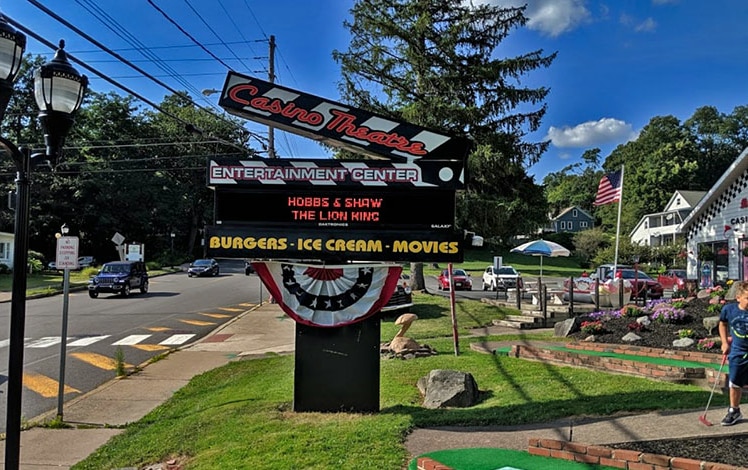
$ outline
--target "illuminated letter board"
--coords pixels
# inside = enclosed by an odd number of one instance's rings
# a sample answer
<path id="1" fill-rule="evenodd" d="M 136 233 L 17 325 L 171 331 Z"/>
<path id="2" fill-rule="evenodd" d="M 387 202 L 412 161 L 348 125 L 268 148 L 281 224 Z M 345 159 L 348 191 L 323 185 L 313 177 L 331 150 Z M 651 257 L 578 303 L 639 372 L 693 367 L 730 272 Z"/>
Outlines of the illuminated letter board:
<path id="1" fill-rule="evenodd" d="M 374 158 L 369 160 L 226 158 L 211 158 L 208 162 L 208 186 L 215 190 L 215 224 L 207 228 L 207 256 L 218 257 L 340 261 L 463 262 L 463 234 L 455 229 L 455 191 L 466 187 L 465 163 L 470 147 L 469 140 L 394 119 L 229 71 L 219 103 L 227 112 Z"/>

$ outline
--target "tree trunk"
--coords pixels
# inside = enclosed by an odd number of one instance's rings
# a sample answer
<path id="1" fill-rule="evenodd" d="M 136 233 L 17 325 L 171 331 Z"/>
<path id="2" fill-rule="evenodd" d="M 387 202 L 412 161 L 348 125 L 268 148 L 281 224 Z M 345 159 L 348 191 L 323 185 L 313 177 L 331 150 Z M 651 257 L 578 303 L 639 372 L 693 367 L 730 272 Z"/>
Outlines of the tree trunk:
<path id="1" fill-rule="evenodd" d="M 424 266 L 422 262 L 414 262 L 410 263 L 411 277 L 411 289 L 414 291 L 425 291 L 426 289 L 424 275 L 423 270 Z"/>

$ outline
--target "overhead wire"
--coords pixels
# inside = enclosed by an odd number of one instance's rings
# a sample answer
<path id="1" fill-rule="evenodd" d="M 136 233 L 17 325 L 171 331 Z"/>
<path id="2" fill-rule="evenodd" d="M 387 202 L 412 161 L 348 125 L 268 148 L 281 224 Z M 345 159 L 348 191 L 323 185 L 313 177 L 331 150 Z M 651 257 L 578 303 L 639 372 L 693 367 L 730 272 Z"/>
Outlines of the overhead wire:
<path id="1" fill-rule="evenodd" d="M 146 103 L 165 115 L 183 124 L 187 130 L 197 129 L 193 124 L 172 113 L 131 89 L 111 78 L 77 58 L 73 54 L 67 53 L 68 59 L 76 63 L 110 83 Z M 4 20 L 26 34 L 33 37 L 41 43 L 54 50 L 58 49 L 58 46 L 50 42 L 22 24 L 3 14 L 0 15 Z M 244 147 L 242 147 L 233 142 L 227 141 L 210 136 L 217 140 L 222 140 L 222 143 L 240 149 L 244 152 L 249 151 Z M 256 139 L 259 137 L 253 135 Z"/>
<path id="2" fill-rule="evenodd" d="M 138 52 L 147 58 L 150 58 L 153 63 L 189 90 L 191 89 L 194 94 L 198 94 L 198 91 L 187 81 L 183 79 L 177 71 L 167 64 L 163 62 L 161 58 L 153 52 L 135 36 L 130 33 L 127 29 L 121 26 L 118 21 L 94 3 L 89 0 L 77 0 L 75 1 L 91 14 L 95 18 L 106 27 L 111 30 L 121 38 L 130 44 L 139 46 Z M 27 0 L 42 10 L 37 0 Z M 56 18 L 54 18 L 58 21 L 63 22 Z"/>
<path id="3" fill-rule="evenodd" d="M 116 53 L 104 45 L 47 8 L 36 0 L 27 0 L 32 4 L 50 16 L 104 51 L 163 87 L 186 100 L 190 104 L 216 117 L 233 126 L 237 126 L 237 123 L 215 114 L 210 110 L 196 103 L 182 92 L 175 90 L 160 80 L 158 80 L 147 72 L 131 63 L 127 59 Z M 76 58 L 76 62 L 86 67 L 100 77 L 141 99 L 156 109 L 170 117 L 177 118 L 181 123 L 185 124 L 187 130 L 192 132 L 199 131 L 192 123 L 189 123 L 171 113 L 166 112 L 160 107 L 120 84 L 107 77 Z M 266 148 L 266 144 L 262 137 L 248 130 L 242 126 L 239 126 L 243 132 L 248 132 L 250 136 L 255 138 L 263 148 Z M 225 141 L 225 143 L 238 147 L 237 144 Z M 216 135 L 211 138 L 219 139 Z M 38 38 L 35 34 L 34 37 Z"/>
<path id="4" fill-rule="evenodd" d="M 250 70 L 250 67 L 234 52 L 232 48 L 227 45 L 221 38 L 218 34 L 205 20 L 202 15 L 199 14 L 188 0 L 184 0 L 185 2 L 192 11 L 200 20 L 205 26 L 222 44 L 227 50 L 229 50 L 236 60 L 244 66 L 245 70 Z M 149 0 L 149 4 L 150 2 L 153 0 Z M 200 44 L 203 48 L 202 44 Z"/>
<path id="5" fill-rule="evenodd" d="M 229 70 L 232 70 L 232 67 L 227 64 L 215 55 L 198 41 L 180 25 L 175 21 L 151 0 L 147 0 L 149 4 L 161 14 L 165 19 L 171 23 L 181 32 L 202 49 L 209 55 L 223 65 Z"/>

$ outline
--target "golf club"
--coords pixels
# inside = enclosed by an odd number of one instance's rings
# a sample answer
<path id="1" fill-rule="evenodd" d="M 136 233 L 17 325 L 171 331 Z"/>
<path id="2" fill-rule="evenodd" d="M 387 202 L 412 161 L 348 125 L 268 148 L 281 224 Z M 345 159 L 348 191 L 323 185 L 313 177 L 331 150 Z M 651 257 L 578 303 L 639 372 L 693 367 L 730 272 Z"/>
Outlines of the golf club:
<path id="1" fill-rule="evenodd" d="M 726 361 L 727 355 L 723 353 L 721 362 L 718 373 L 715 377 L 713 386 L 704 412 L 699 418 L 699 421 L 703 424 L 707 426 L 712 426 L 711 422 L 707 420 L 706 415 L 709 407 L 717 385 L 721 380 L 723 367 Z"/>

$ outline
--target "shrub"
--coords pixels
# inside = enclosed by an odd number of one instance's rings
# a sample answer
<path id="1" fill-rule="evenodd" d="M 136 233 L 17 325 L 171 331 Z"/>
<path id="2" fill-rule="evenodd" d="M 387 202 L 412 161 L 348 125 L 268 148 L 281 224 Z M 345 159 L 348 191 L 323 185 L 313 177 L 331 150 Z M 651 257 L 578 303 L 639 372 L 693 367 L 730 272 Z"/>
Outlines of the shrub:
<path id="1" fill-rule="evenodd" d="M 627 317 L 637 317 L 641 316 L 643 312 L 641 308 L 633 305 L 626 305 L 622 310 L 622 316 Z"/>
<path id="2" fill-rule="evenodd" d="M 662 323 L 676 323 L 685 319 L 688 313 L 683 309 L 671 307 L 665 307 L 659 308 L 651 314 L 650 318 L 654 321 Z"/>
<path id="3" fill-rule="evenodd" d="M 629 331 L 637 333 L 643 331 L 646 327 L 641 323 L 634 321 L 635 322 L 630 322 L 627 326 L 627 327 Z"/>
<path id="4" fill-rule="evenodd" d="M 682 329 L 678 331 L 678 334 L 679 338 L 693 338 L 695 334 L 693 330 L 689 329 Z"/>
<path id="5" fill-rule="evenodd" d="M 706 309 L 710 314 L 715 315 L 719 315 L 721 311 L 723 304 L 719 303 L 715 303 L 713 304 L 709 304 Z"/>
<path id="6" fill-rule="evenodd" d="M 592 334 L 599 333 L 605 330 L 602 321 L 597 321 L 588 321 L 582 322 L 581 327 L 581 331 L 585 334 Z"/>
<path id="7" fill-rule="evenodd" d="M 685 308 L 686 304 L 687 303 L 683 300 L 678 300 L 671 302 L 672 307 L 681 309 Z"/>
<path id="8" fill-rule="evenodd" d="M 707 338 L 703 338 L 698 340 L 696 347 L 699 350 L 709 350 L 721 347 L 721 341 L 717 339 Z"/>

